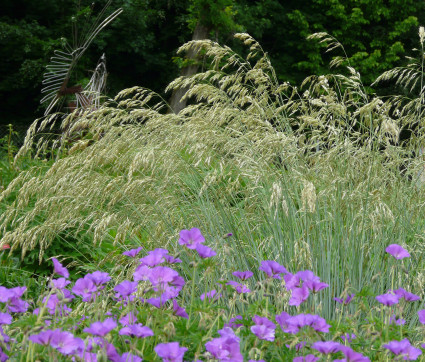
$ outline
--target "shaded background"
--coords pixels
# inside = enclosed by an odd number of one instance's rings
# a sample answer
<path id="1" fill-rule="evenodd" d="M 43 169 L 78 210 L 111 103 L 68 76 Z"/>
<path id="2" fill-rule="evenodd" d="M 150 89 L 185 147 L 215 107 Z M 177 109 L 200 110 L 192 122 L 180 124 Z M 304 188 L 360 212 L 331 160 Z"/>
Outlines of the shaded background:
<path id="1" fill-rule="evenodd" d="M 406 64 L 405 56 L 412 54 L 410 49 L 419 47 L 418 27 L 425 24 L 425 2 L 409 0 L 315 0 L 308 1 L 276 0 L 249 1 L 244 0 L 113 0 L 109 12 L 121 7 L 124 11 L 118 18 L 99 34 L 79 63 L 74 75 L 74 84 L 83 83 L 89 79 L 102 52 L 106 54 L 108 74 L 107 95 L 113 96 L 122 89 L 134 86 L 142 86 L 152 89 L 167 99 L 172 95 L 163 93 L 166 85 L 180 74 L 181 59 L 176 56 L 176 50 L 181 44 L 192 39 L 199 26 L 207 28 L 208 37 L 226 44 L 239 51 L 244 52 L 244 48 L 231 37 L 234 32 L 247 32 L 256 38 L 270 57 L 280 80 L 298 84 L 308 75 L 329 73 L 328 63 L 333 57 L 342 53 L 325 53 L 323 47 L 315 41 L 306 40 L 307 35 L 323 30 L 336 37 L 344 46 L 351 63 L 361 74 L 364 82 L 367 86 L 382 72 L 396 66 Z M 9 122 L 22 135 L 31 122 L 43 114 L 45 108 L 40 104 L 42 75 L 54 49 L 61 49 L 65 39 L 72 44 L 72 23 L 76 24 L 80 32 L 92 23 L 95 16 L 105 5 L 107 1 L 45 0 L 2 0 L 0 7 L 0 138 L 6 134 Z M 393 87 L 368 90 L 382 93 L 392 93 Z"/>

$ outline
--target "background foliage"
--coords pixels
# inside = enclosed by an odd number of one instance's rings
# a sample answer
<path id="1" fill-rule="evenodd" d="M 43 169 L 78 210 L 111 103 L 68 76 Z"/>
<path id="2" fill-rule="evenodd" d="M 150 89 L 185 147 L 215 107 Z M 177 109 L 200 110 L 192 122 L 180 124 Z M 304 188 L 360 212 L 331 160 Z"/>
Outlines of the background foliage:
<path id="1" fill-rule="evenodd" d="M 180 62 L 173 61 L 178 46 L 191 39 L 193 29 L 199 21 L 212 30 L 211 35 L 221 42 L 242 51 L 232 39 L 232 31 L 245 31 L 256 38 L 270 57 L 280 81 L 299 83 L 307 76 L 327 73 L 329 57 L 317 42 L 305 40 L 307 36 L 315 32 L 324 31 L 335 37 L 344 45 L 351 64 L 362 74 L 365 84 L 370 84 L 383 71 L 404 63 L 403 55 L 416 46 L 418 25 L 424 25 L 425 3 L 411 0 L 360 0 L 356 1 L 340 0 L 317 0 L 305 2 L 269 0 L 258 1 L 236 0 L 219 0 L 206 2 L 201 0 L 113 0 L 111 10 L 121 7 L 125 10 L 114 22 L 99 35 L 80 63 L 76 82 L 88 78 L 100 55 L 106 53 L 109 75 L 107 92 L 112 97 L 121 89 L 134 86 L 143 86 L 164 95 L 165 86 L 178 75 Z M 63 0 L 35 2 L 27 0 L 4 0 L 0 20 L 0 52 L 5 55 L 0 60 L 0 96 L 3 100 L 0 119 L 0 125 L 11 123 L 28 125 L 43 112 L 39 105 L 42 73 L 54 49 L 60 49 L 63 37 L 71 41 L 71 25 L 74 17 L 81 28 L 88 24 L 87 13 L 92 1 Z M 105 4 L 105 0 L 95 1 L 94 14 Z"/>

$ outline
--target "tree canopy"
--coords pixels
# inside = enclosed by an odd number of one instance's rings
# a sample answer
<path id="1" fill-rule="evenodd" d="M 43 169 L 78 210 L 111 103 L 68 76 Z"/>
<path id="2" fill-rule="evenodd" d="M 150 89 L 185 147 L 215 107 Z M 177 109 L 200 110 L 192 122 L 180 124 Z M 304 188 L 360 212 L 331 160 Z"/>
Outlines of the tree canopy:
<path id="1" fill-rule="evenodd" d="M 144 86 L 164 95 L 165 86 L 179 74 L 179 63 L 176 59 L 176 49 L 185 42 L 190 40 L 197 23 L 201 22 L 208 27 L 218 41 L 236 47 L 231 34 L 237 31 L 244 31 L 256 38 L 270 57 L 280 80 L 298 84 L 307 76 L 314 74 L 319 75 L 329 72 L 328 63 L 336 53 L 325 53 L 324 45 L 312 40 L 306 40 L 307 35 L 317 32 L 327 32 L 343 45 L 351 65 L 359 71 L 365 83 L 369 84 L 384 71 L 407 62 L 404 57 L 418 44 L 417 27 L 425 23 L 425 3 L 409 0 L 315 0 L 306 2 L 270 0 L 253 1 L 243 0 L 114 0 L 110 10 L 122 7 L 124 12 L 99 34 L 79 64 L 77 75 L 80 79 L 88 79 L 100 55 L 106 52 L 107 68 L 109 73 L 107 91 L 112 96 L 125 87 Z M 96 1 L 92 7 L 92 0 L 47 0 L 40 2 L 25 0 L 3 0 L 0 21 L 0 50 L 3 56 L 0 60 L 0 95 L 3 100 L 1 123 L 13 122 L 22 118 L 29 122 L 44 112 L 39 104 L 42 75 L 54 49 L 61 49 L 65 39 L 71 42 L 73 21 L 81 29 L 89 25 L 91 17 L 105 5 L 106 0 Z"/>

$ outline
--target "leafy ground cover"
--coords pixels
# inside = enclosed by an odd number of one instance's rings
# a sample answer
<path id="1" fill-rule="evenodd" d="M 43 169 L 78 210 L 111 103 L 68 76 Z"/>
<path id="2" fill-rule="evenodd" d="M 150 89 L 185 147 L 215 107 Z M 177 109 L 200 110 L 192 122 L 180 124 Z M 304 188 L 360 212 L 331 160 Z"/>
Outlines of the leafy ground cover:
<path id="1" fill-rule="evenodd" d="M 54 137 L 49 131 L 59 119 L 54 115 L 33 124 L 12 165 L 28 156 L 31 164 L 7 182 L 1 195 L 0 236 L 2 271 L 2 351 L 12 359 L 103 360 L 264 360 L 355 360 L 420 359 L 424 340 L 424 208 L 422 143 L 423 91 L 416 88 L 421 82 L 423 57 L 404 72 L 399 69 L 380 78 L 386 81 L 393 79 L 411 86 L 411 96 L 384 99 L 366 94 L 359 74 L 349 65 L 344 73 L 307 79 L 302 92 L 288 84 L 278 84 L 270 62 L 258 43 L 247 34 L 236 35 L 250 49 L 246 59 L 212 41 L 195 41 L 181 47 L 181 52 L 197 46 L 205 57 L 205 71 L 190 78 L 177 78 L 169 87 L 188 87 L 187 96 L 195 101 L 177 115 L 165 112 L 167 105 L 154 93 L 139 87 L 125 90 L 96 110 L 74 112 L 61 121 L 64 134 Z M 335 39 L 319 33 L 312 37 L 339 49 L 344 49 Z M 402 144 L 400 134 L 408 128 L 413 136 Z M 52 279 L 52 260 L 59 279 Z"/>

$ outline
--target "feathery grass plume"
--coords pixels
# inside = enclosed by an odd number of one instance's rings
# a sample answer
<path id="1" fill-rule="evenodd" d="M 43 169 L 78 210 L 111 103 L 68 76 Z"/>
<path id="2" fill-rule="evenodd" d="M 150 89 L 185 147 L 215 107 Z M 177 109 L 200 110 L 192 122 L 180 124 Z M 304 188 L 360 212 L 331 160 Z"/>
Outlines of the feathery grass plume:
<path id="1" fill-rule="evenodd" d="M 78 146 L 56 142 L 57 158 L 51 166 L 38 166 L 23 172 L 0 194 L 0 202 L 7 205 L 0 218 L 0 243 L 10 244 L 12 253 L 19 250 L 24 258 L 27 250 L 40 249 L 40 261 L 56 236 L 91 239 L 97 249 L 104 240 L 113 240 L 117 250 L 110 253 L 124 279 L 128 261 L 120 257 L 123 244 L 139 245 L 149 249 L 164 247 L 175 254 L 179 230 L 196 227 L 202 230 L 210 247 L 217 251 L 220 268 L 211 272 L 216 280 L 236 270 L 257 270 L 260 260 L 275 260 L 291 271 L 309 268 L 331 287 L 316 295 L 316 303 L 320 304 L 325 318 L 331 318 L 335 313 L 332 297 L 340 295 L 349 281 L 352 289 L 358 291 L 372 287 L 377 293 L 385 293 L 389 283 L 389 266 L 381 255 L 386 245 L 402 241 L 417 249 L 416 235 L 422 235 L 424 195 L 399 172 L 399 166 L 406 158 L 409 152 L 383 138 L 401 126 L 396 121 L 381 127 L 391 116 L 385 103 L 364 93 L 358 74 L 353 70 L 347 75 L 312 76 L 306 83 L 308 92 L 301 94 L 288 83 L 278 84 L 267 56 L 248 34 L 237 34 L 250 48 L 250 59 L 244 59 L 228 48 L 210 41 L 191 42 L 181 47 L 182 51 L 191 46 L 203 47 L 206 70 L 189 78 L 177 78 L 168 88 L 189 86 L 188 95 L 195 101 L 178 114 L 165 114 L 168 105 L 152 92 L 140 87 L 124 90 L 94 111 L 73 114 L 72 127 L 87 126 L 87 134 Z M 21 154 L 48 143 L 48 137 L 37 134 L 38 125 L 32 125 Z M 425 263 L 423 258 L 411 265 L 411 273 L 423 270 Z M 190 279 L 194 270 L 183 266 L 182 275 Z M 201 282 L 196 284 L 196 292 L 202 294 L 206 285 Z M 274 298 L 278 291 L 270 290 L 271 303 L 281 303 Z M 224 240 L 216 237 L 233 232 L 233 237 Z M 257 272 L 253 279 L 260 280 L 265 277 Z M 383 277 L 372 279 L 379 272 Z M 304 207 L 311 212 L 299 212 Z M 206 280 L 203 274 L 197 280 Z"/>

